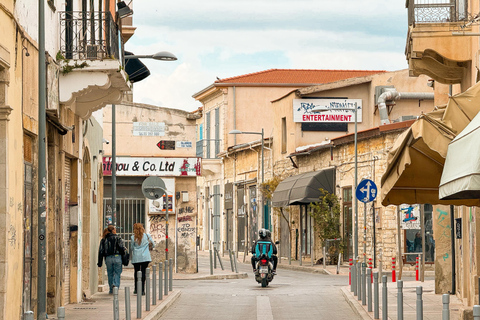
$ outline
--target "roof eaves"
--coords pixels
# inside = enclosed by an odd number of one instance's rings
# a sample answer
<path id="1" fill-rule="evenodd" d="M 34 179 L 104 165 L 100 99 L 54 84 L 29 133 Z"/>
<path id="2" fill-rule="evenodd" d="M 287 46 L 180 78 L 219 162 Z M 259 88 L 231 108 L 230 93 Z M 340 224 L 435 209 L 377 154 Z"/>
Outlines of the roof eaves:
<path id="1" fill-rule="evenodd" d="M 302 97 L 303 96 L 312 94 L 324 91 L 335 89 L 356 85 L 372 82 L 373 77 L 372 75 L 368 75 L 368 76 L 352 78 L 327 83 L 323 84 L 318 84 L 303 88 L 298 89 L 298 96 Z"/>

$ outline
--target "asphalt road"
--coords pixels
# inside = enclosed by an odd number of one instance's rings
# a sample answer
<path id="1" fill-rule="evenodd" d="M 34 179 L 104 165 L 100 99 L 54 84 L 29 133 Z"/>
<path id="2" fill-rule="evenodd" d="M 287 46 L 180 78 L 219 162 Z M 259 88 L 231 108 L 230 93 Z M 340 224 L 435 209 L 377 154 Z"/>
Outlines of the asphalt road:
<path id="1" fill-rule="evenodd" d="M 239 271 L 250 273 L 247 279 L 220 280 L 183 280 L 175 281 L 174 287 L 181 288 L 182 294 L 178 300 L 166 312 L 160 319 L 176 320 L 185 319 L 203 319 L 207 320 L 225 319 L 292 320 L 325 319 L 329 320 L 340 319 L 360 319 L 347 303 L 339 289 L 347 284 L 348 278 L 344 276 L 334 276 L 281 269 L 277 269 L 277 275 L 267 288 L 263 288 L 254 279 L 250 268 L 245 265 L 239 265 Z"/>

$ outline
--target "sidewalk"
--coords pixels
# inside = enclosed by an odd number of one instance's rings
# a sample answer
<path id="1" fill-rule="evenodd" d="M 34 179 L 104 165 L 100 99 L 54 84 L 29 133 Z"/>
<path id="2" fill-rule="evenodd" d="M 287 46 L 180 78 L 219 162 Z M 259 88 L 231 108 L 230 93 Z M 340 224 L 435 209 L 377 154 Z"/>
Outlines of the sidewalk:
<path id="1" fill-rule="evenodd" d="M 142 297 L 142 320 L 154 320 L 159 318 L 181 295 L 181 290 L 176 287 L 177 281 L 186 280 L 202 280 L 242 278 L 246 278 L 248 274 L 232 272 L 230 262 L 227 253 L 222 259 L 224 269 L 223 271 L 217 261 L 217 268 L 213 270 L 213 275 L 210 274 L 210 261 L 208 252 L 198 252 L 198 258 L 199 262 L 198 273 L 192 274 L 175 273 L 175 269 L 173 275 L 173 291 L 169 291 L 167 296 L 163 295 L 163 300 L 158 300 L 158 282 L 157 285 L 157 305 L 150 305 L 150 311 L 146 312 L 145 296 Z M 108 294 L 108 284 L 105 292 L 97 292 L 88 299 L 76 304 L 69 304 L 65 306 L 66 320 L 89 320 L 94 319 L 113 320 L 113 295 Z M 129 266 L 128 268 L 124 268 L 121 277 L 121 284 L 119 290 L 119 315 L 121 320 L 126 319 L 125 296 L 125 287 L 130 287 L 130 295 L 131 319 L 137 319 L 136 308 L 137 300 L 137 295 L 133 295 L 134 281 L 134 268 Z M 57 320 L 56 315 L 48 315 L 49 319 Z M 157 283 L 158 281 L 158 267 L 157 269 Z"/>

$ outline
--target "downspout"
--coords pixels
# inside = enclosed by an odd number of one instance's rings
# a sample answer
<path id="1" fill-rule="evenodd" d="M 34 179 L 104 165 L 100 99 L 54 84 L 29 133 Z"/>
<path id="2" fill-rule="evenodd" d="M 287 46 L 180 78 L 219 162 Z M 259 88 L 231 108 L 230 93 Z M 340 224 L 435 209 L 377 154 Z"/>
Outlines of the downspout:
<path id="1" fill-rule="evenodd" d="M 381 125 L 387 124 L 391 123 L 388 116 L 388 111 L 386 105 L 386 101 L 392 101 L 403 99 L 434 100 L 434 93 L 426 92 L 397 92 L 396 89 L 392 88 L 391 89 L 387 88 L 378 98 L 377 103 L 380 115 Z"/>
<path id="2" fill-rule="evenodd" d="M 452 264 L 452 273 L 451 271 L 452 279 L 452 288 L 449 294 L 454 295 L 456 294 L 456 263 L 455 259 L 456 255 L 455 248 L 455 231 L 454 222 L 455 224 L 454 215 L 454 206 L 450 204 L 450 214 L 451 234 L 451 244 Z"/>
<path id="3" fill-rule="evenodd" d="M 233 130 L 236 130 L 236 88 L 237 87 L 233 86 Z M 237 135 L 235 133 L 234 136 L 234 147 L 237 143 L 237 138 L 236 140 Z"/>

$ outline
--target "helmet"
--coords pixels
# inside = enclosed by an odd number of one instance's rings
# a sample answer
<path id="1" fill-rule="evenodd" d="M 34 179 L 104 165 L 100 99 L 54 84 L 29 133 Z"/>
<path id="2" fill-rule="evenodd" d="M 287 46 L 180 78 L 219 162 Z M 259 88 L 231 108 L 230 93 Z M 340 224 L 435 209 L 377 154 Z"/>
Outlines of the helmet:
<path id="1" fill-rule="evenodd" d="M 259 236 L 261 239 L 265 239 L 267 236 L 267 230 L 263 228 L 259 230 Z"/>
<path id="2" fill-rule="evenodd" d="M 271 231 L 267 229 L 266 231 L 267 233 L 267 237 L 270 238 L 271 238 Z"/>

